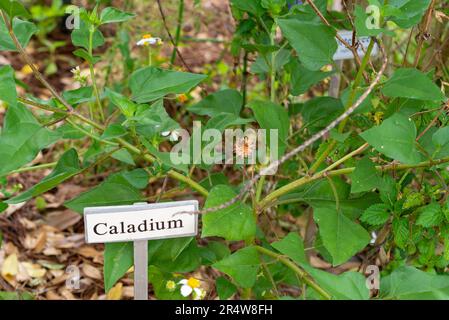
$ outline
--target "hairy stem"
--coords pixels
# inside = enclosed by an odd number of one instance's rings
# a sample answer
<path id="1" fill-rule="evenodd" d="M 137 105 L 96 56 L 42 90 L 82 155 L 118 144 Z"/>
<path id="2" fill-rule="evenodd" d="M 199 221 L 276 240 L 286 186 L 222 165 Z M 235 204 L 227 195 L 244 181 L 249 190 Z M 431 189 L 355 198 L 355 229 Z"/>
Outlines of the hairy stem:
<path id="1" fill-rule="evenodd" d="M 293 191 L 298 188 L 318 180 L 328 177 L 336 176 L 340 176 L 350 174 L 355 171 L 355 167 L 350 167 L 342 169 L 334 170 L 330 170 L 326 169 L 315 174 L 311 176 L 303 177 L 292 182 L 274 191 L 261 200 L 259 204 L 261 208 L 265 208 L 274 204 L 275 200 Z M 406 164 L 391 164 L 383 166 L 376 166 L 376 170 L 384 172 L 387 171 L 400 170 L 404 170 L 420 168 L 429 168 L 433 166 L 438 165 L 449 162 L 449 157 L 436 160 L 431 160 L 412 165 Z"/>
<path id="2" fill-rule="evenodd" d="M 310 275 L 305 271 L 294 263 L 289 259 L 281 255 L 263 247 L 259 246 L 254 247 L 261 253 L 277 260 L 289 268 L 296 273 L 303 282 L 315 290 L 323 299 L 327 300 L 331 300 L 332 296 L 324 289 L 320 287 Z"/>

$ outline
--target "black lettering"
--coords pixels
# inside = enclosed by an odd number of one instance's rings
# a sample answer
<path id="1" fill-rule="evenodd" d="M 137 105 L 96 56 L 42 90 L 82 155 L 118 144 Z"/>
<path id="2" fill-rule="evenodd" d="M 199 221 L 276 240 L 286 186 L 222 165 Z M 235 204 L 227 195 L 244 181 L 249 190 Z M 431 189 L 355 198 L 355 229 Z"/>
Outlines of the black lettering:
<path id="1" fill-rule="evenodd" d="M 168 229 L 177 228 L 183 228 L 183 221 L 180 219 L 176 220 L 169 220 L 168 223 Z M 179 227 L 178 225 L 179 222 Z"/>
<path id="2" fill-rule="evenodd" d="M 129 224 L 131 225 L 128 225 L 127 229 L 127 233 L 134 233 L 136 232 L 135 227 L 135 225 L 133 224 Z"/>
<path id="3" fill-rule="evenodd" d="M 163 230 L 165 229 L 165 225 L 163 221 L 162 222 L 156 222 L 156 229 L 159 230 Z M 161 224 L 161 227 L 159 227 L 159 223 Z"/>
<path id="4" fill-rule="evenodd" d="M 119 233 L 117 227 L 113 225 L 110 227 L 110 229 L 109 233 L 112 234 L 117 234 Z"/>
<path id="5" fill-rule="evenodd" d="M 97 227 L 100 225 L 104 225 L 107 229 L 107 224 L 105 223 L 99 223 L 95 225 L 93 229 L 94 233 L 98 235 L 104 235 L 108 232 L 100 233 L 97 231 Z"/>
<path id="6" fill-rule="evenodd" d="M 139 224 L 137 228 L 139 232 L 145 232 L 149 231 L 147 229 L 147 220 L 145 220 L 140 224 Z"/>

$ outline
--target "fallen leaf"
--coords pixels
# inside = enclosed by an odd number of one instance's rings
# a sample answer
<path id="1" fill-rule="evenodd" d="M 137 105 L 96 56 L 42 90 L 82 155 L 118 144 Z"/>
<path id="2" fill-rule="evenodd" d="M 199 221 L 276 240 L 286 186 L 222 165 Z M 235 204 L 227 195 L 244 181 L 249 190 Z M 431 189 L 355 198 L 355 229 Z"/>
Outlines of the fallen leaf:
<path id="1" fill-rule="evenodd" d="M 18 258 L 16 254 L 12 254 L 7 257 L 3 263 L 1 271 L 1 276 L 6 280 L 9 282 L 13 281 L 16 275 L 18 274 L 19 270 L 19 265 Z"/>
<path id="2" fill-rule="evenodd" d="M 63 211 L 59 211 L 53 212 L 47 215 L 45 218 L 46 223 L 51 226 L 61 231 L 62 231 L 74 225 L 80 221 L 82 217 L 81 216 L 81 215 L 70 210 L 65 210 Z"/>
<path id="3" fill-rule="evenodd" d="M 121 300 L 123 292 L 123 284 L 119 282 L 112 288 L 111 288 L 107 294 L 107 300 Z"/>
<path id="4" fill-rule="evenodd" d="M 40 278 L 44 277 L 46 273 L 46 269 L 42 268 L 39 264 L 35 264 L 28 262 L 22 262 L 21 264 L 25 269 L 28 274 L 31 278 Z"/>
<path id="5" fill-rule="evenodd" d="M 93 279 L 102 280 L 102 273 L 100 270 L 89 264 L 84 263 L 82 267 L 82 270 L 85 276 L 86 276 Z"/>
<path id="6" fill-rule="evenodd" d="M 64 299 L 53 291 L 48 291 L 46 294 L 46 298 L 49 300 L 62 300 Z"/>

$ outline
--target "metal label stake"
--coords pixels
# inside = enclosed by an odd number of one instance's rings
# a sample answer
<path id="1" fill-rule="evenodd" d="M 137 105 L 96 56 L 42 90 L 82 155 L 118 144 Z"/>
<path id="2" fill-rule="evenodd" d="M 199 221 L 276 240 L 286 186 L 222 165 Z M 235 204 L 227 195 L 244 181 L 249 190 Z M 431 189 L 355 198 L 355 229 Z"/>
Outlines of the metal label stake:
<path id="1" fill-rule="evenodd" d="M 121 206 L 93 207 L 84 209 L 84 218 L 86 243 L 133 242 L 134 250 L 134 300 L 148 300 L 148 240 L 175 238 L 191 236 L 196 236 L 198 229 L 198 215 L 192 213 L 198 211 L 198 201 L 194 200 L 188 201 L 182 201 L 150 204 L 144 203 L 137 203 L 131 206 Z"/>

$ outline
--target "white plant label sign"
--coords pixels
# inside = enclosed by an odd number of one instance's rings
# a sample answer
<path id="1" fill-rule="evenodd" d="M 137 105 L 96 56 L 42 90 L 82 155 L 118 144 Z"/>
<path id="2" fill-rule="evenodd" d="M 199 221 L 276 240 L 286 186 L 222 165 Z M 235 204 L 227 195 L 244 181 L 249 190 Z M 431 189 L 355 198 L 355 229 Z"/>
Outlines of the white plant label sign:
<path id="1" fill-rule="evenodd" d="M 342 43 L 337 39 L 338 48 L 333 58 L 334 61 L 351 59 L 355 58 L 351 50 L 350 50 Z M 364 56 L 370 42 L 370 37 L 358 37 L 357 39 L 360 45 L 357 51 L 360 57 Z M 339 36 L 344 39 L 347 43 L 352 44 L 352 40 L 353 32 L 351 31 L 338 31 Z M 372 51 L 371 56 L 377 55 L 379 51 L 379 48 L 377 44 L 375 44 Z"/>
<path id="2" fill-rule="evenodd" d="M 85 231 L 86 243 L 94 243 L 123 242 L 144 240 L 161 239 L 193 236 L 197 235 L 198 227 L 198 215 L 193 213 L 198 211 L 198 201 L 194 200 L 182 201 L 151 204 L 137 204 L 129 206 L 119 206 L 97 207 L 85 208 L 84 213 Z"/>

